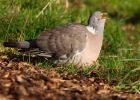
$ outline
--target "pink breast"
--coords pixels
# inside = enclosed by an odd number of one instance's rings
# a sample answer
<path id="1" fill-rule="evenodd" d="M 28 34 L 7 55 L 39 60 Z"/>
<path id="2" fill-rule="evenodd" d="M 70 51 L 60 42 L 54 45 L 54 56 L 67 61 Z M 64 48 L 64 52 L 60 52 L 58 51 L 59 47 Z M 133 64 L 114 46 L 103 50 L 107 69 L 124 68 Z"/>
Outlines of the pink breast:
<path id="1" fill-rule="evenodd" d="M 99 56 L 102 45 L 103 38 L 103 34 L 98 34 L 94 35 L 89 33 L 87 38 L 87 42 L 85 50 L 82 52 L 81 56 L 80 65 L 87 64 L 85 65 L 89 65 L 93 64 L 93 62 L 97 60 L 98 56 Z"/>

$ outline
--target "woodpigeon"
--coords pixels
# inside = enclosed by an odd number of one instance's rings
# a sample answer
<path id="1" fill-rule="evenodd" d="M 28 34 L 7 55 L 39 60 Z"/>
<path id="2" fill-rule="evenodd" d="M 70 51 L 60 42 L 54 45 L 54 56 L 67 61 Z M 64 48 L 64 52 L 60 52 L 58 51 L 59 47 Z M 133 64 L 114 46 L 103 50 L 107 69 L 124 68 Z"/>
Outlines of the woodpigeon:
<path id="1" fill-rule="evenodd" d="M 85 65 L 88 66 L 92 65 L 94 61 L 96 61 L 99 55 L 101 49 L 103 38 L 104 26 L 106 21 L 106 17 L 105 14 L 99 11 L 94 12 L 89 18 L 88 24 L 87 26 L 79 24 L 74 23 L 66 24 L 62 26 L 54 27 L 56 28 L 46 30 L 40 33 L 37 39 L 24 41 L 12 42 L 4 42 L 4 46 L 7 47 L 12 47 L 19 48 L 26 53 L 30 53 L 34 55 L 42 56 L 46 58 L 52 62 L 56 64 L 72 64 L 81 66 Z"/>

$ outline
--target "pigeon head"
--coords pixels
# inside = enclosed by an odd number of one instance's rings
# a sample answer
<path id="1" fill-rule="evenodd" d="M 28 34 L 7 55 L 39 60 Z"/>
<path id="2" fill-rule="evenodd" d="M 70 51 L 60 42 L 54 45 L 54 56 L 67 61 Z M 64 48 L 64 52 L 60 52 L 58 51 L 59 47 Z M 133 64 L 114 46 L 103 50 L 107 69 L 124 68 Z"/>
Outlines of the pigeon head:
<path id="1" fill-rule="evenodd" d="M 89 25 L 88 26 L 93 28 L 94 29 L 96 33 L 103 34 L 104 28 L 105 23 L 107 18 L 107 14 L 105 13 L 99 12 L 101 11 L 97 11 L 95 12 L 91 15 L 89 19 L 89 24 L 88 22 Z"/>

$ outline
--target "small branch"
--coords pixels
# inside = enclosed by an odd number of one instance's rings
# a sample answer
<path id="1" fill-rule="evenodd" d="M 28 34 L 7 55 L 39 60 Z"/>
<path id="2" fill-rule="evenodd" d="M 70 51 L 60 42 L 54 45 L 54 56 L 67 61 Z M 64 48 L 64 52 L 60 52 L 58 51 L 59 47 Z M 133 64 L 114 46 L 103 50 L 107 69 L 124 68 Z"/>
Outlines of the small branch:
<path id="1" fill-rule="evenodd" d="M 119 60 L 122 61 L 140 61 L 140 59 L 122 59 L 124 60 Z"/>
<path id="2" fill-rule="evenodd" d="M 48 2 L 45 6 L 36 16 L 37 19 L 41 14 L 43 14 L 44 10 L 50 5 L 50 2 Z"/>

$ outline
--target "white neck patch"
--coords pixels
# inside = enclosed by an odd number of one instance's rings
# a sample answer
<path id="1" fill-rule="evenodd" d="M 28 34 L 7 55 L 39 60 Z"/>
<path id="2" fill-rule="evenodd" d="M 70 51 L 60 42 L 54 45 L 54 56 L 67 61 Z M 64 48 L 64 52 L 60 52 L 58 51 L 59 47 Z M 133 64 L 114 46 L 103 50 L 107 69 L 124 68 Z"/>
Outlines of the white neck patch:
<path id="1" fill-rule="evenodd" d="M 95 29 L 94 28 L 90 26 L 86 26 L 87 30 L 93 34 L 95 35 L 96 33 L 95 34 Z"/>

